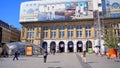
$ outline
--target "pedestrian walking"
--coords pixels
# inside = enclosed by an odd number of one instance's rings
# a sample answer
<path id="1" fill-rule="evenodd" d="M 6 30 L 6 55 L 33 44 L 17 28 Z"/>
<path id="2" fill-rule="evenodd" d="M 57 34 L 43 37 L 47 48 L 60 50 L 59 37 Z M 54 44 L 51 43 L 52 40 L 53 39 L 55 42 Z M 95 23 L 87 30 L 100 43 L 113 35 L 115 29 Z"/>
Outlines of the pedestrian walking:
<path id="1" fill-rule="evenodd" d="M 18 60 L 19 52 L 17 49 L 14 54 L 13 61 L 16 59 L 17 60 Z"/>
<path id="2" fill-rule="evenodd" d="M 45 50 L 43 55 L 44 59 L 44 63 L 46 63 L 47 59 L 48 52 L 46 51 L 48 50 Z"/>
<path id="3" fill-rule="evenodd" d="M 82 57 L 82 61 L 86 63 L 86 45 L 84 43 L 83 50 Z"/>

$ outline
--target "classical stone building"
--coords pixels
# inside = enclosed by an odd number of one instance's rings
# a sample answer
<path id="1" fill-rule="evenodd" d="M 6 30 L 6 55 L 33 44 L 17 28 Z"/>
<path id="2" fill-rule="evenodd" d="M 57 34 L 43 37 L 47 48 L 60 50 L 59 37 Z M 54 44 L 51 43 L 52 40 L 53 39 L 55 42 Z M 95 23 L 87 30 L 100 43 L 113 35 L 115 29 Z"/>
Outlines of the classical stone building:
<path id="1" fill-rule="evenodd" d="M 11 42 L 20 41 L 21 31 L 16 28 L 12 26 L 7 23 L 6 23 L 1 20 L 0 21 L 0 43 L 7 43 Z"/>
<path id="2" fill-rule="evenodd" d="M 95 2 L 91 0 L 72 0 L 66 1 L 62 0 L 58 1 L 50 1 L 46 0 L 48 1 L 32 1 L 24 2 L 21 4 L 20 17 L 20 23 L 22 24 L 21 41 L 24 42 L 28 42 L 36 44 L 40 46 L 49 51 L 55 50 L 56 51 L 60 50 L 62 52 L 81 52 L 82 50 L 82 46 L 86 45 L 88 51 L 89 48 L 94 48 L 97 44 L 95 41 L 96 35 L 100 33 L 95 30 L 100 26 L 101 28 L 101 39 L 101 41 L 103 37 L 102 37 L 105 33 L 105 29 L 108 28 L 109 24 L 115 25 L 114 26 L 116 30 L 116 34 L 119 38 L 120 36 L 120 17 L 115 17 L 117 18 L 111 17 L 106 17 L 108 16 L 101 17 L 101 15 L 100 14 L 100 18 L 94 17 L 93 12 L 98 8 L 97 10 L 102 14 L 102 11 L 101 0 L 97 2 Z M 95 24 L 95 22 L 97 22 L 100 24 Z M 100 5 L 96 5 L 96 3 L 98 4 Z M 97 15 L 98 17 L 98 14 Z"/>

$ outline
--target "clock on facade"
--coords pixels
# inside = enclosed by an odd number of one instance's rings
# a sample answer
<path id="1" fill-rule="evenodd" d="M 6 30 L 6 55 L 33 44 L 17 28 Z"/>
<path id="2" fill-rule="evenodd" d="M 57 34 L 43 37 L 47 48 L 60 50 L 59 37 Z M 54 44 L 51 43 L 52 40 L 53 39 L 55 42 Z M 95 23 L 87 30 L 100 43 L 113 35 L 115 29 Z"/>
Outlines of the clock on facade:
<path id="1" fill-rule="evenodd" d="M 117 9 L 120 5 L 117 3 L 113 3 L 112 6 L 113 8 Z"/>

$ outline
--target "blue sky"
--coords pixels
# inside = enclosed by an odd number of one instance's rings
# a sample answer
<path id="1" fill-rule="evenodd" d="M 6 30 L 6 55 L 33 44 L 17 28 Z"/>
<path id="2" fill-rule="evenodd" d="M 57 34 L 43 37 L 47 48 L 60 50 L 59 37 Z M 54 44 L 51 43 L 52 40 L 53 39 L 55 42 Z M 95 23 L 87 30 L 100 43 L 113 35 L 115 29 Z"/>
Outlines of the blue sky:
<path id="1" fill-rule="evenodd" d="M 5 22 L 10 24 L 11 25 L 12 25 L 17 28 L 21 29 L 21 24 L 19 22 L 20 8 L 20 3 L 22 2 L 29 1 L 31 0 L 0 0 L 0 20 L 1 20 Z M 119 1 L 120 3 L 120 0 L 116 0 L 114 1 Z M 111 0 L 109 1 L 113 1 L 115 0 Z"/>
<path id="2" fill-rule="evenodd" d="M 9 23 L 9 24 L 14 26 L 15 27 L 21 29 L 21 24 L 19 22 L 20 8 L 20 3 L 23 2 L 28 1 L 26 0 L 0 0 L 0 20 L 5 21 L 3 22 Z"/>

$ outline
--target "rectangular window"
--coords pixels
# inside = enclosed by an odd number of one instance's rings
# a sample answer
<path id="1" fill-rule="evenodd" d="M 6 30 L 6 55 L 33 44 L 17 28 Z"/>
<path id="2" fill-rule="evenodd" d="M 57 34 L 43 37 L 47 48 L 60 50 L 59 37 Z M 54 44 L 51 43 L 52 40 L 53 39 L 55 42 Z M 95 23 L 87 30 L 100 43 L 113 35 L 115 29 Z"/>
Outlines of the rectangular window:
<path id="1" fill-rule="evenodd" d="M 45 37 L 43 38 L 47 38 L 48 36 L 48 32 L 44 32 L 43 36 Z"/>
<path id="2" fill-rule="evenodd" d="M 91 35 L 91 31 L 90 30 L 86 30 L 86 37 L 90 37 Z"/>
<path id="3" fill-rule="evenodd" d="M 86 31 L 86 37 L 88 37 L 89 36 L 88 31 L 87 29 Z"/>
<path id="4" fill-rule="evenodd" d="M 27 34 L 27 38 L 34 38 L 34 32 L 28 32 Z"/>
<path id="5" fill-rule="evenodd" d="M 60 31 L 59 35 L 61 39 L 63 36 L 64 38 L 64 31 Z"/>
<path id="6" fill-rule="evenodd" d="M 77 33 L 77 37 L 81 37 L 82 35 L 82 31 L 77 31 L 76 35 Z"/>
<path id="7" fill-rule="evenodd" d="M 56 36 L 56 32 L 51 32 L 51 38 L 55 38 Z"/>
<path id="8" fill-rule="evenodd" d="M 34 32 L 31 32 L 31 38 L 34 38 Z"/>
<path id="9" fill-rule="evenodd" d="M 73 37 L 73 31 L 68 31 L 68 37 Z"/>
<path id="10" fill-rule="evenodd" d="M 89 29 L 89 36 L 91 36 L 91 31 Z"/>

